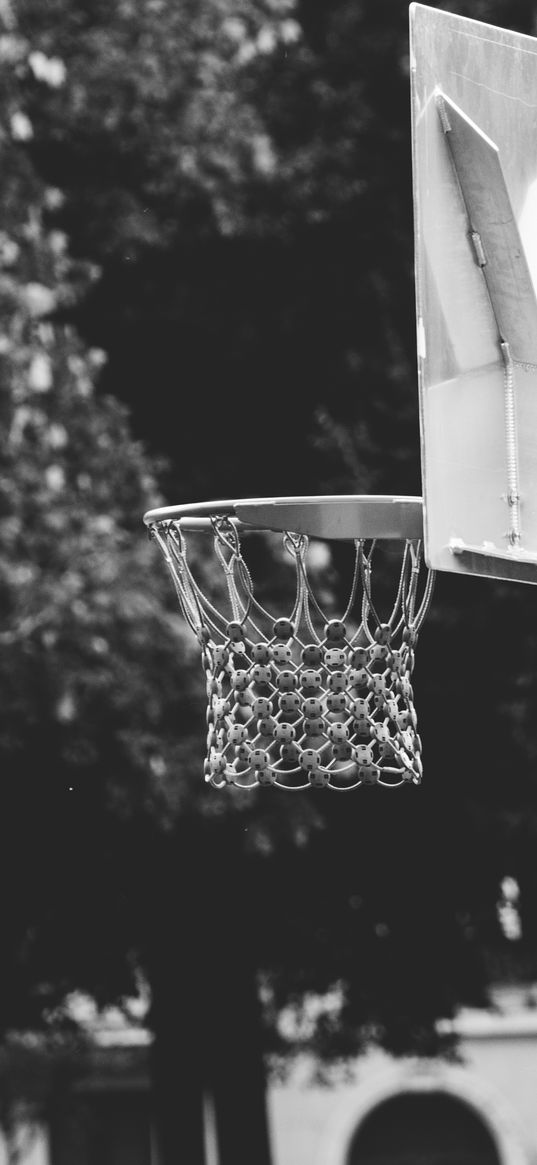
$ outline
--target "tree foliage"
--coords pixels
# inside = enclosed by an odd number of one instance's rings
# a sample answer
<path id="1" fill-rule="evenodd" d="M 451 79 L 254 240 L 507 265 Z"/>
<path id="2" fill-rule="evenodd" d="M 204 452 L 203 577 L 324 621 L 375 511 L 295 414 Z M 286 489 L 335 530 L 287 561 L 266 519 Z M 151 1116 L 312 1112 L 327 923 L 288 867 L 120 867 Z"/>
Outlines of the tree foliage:
<path id="1" fill-rule="evenodd" d="M 336 3 L 208 0 L 203 6 L 156 0 L 144 4 L 22 0 L 3 41 L 8 170 L 3 193 L 3 292 L 9 324 L 2 354 L 6 418 L 2 465 L 4 630 L 6 830 L 26 828 L 30 796 L 36 800 L 32 845 L 48 872 L 43 882 L 28 878 L 26 919 L 48 914 L 39 951 L 44 965 L 34 1010 L 75 983 L 105 996 L 127 984 L 125 951 L 154 963 L 156 921 L 162 934 L 173 912 L 169 870 L 176 871 L 178 915 L 196 950 L 196 971 L 215 955 L 196 935 L 196 918 L 210 918 L 225 945 L 224 918 L 234 934 L 233 957 L 259 969 L 272 1046 L 312 1046 L 326 1057 L 355 1050 L 372 1037 L 397 1051 L 435 1048 L 435 1019 L 465 1001 L 484 1002 L 487 979 L 499 966 L 534 975 L 535 689 L 530 660 L 537 628 L 527 595 L 512 587 L 442 579 L 418 659 L 416 687 L 425 747 L 427 785 L 398 800 L 356 798 L 351 808 L 316 797 L 299 808 L 280 798 L 256 800 L 240 816 L 192 790 L 190 739 L 197 691 L 189 645 L 172 605 L 170 585 L 138 531 L 140 515 L 162 490 L 174 501 L 210 496 L 346 491 L 419 492 L 406 5 L 386 0 Z M 525 932 L 517 962 L 497 923 L 499 886 L 506 872 L 520 879 Z M 57 937 L 62 919 L 82 905 L 106 936 L 102 966 L 81 935 L 73 970 Z M 485 0 L 467 14 L 531 32 L 533 4 Z M 154 857 L 162 840 L 154 821 L 174 823 L 153 875 L 135 869 L 138 844 Z M 35 965 L 20 979 L 22 936 L 14 916 L 12 979 L 35 993 Z M 151 449 L 169 457 L 161 472 L 132 435 L 122 400 Z M 303 1002 L 330 989 L 335 1003 L 313 1021 Z M 227 910 L 213 891 L 229 866 Z M 79 283 L 76 262 L 98 264 L 92 280 Z M 192 826 L 193 806 L 207 815 L 201 834 Z M 106 348 L 106 363 L 85 351 L 84 342 Z M 74 861 L 76 898 L 64 877 Z M 198 873 L 193 902 L 188 860 Z M 241 911 L 229 912 L 231 889 Z"/>
<path id="2" fill-rule="evenodd" d="M 154 550 L 143 536 L 141 514 L 160 497 L 154 465 L 130 433 L 125 407 L 110 397 L 96 397 L 94 384 L 104 353 L 85 349 L 71 328 L 54 320 L 55 311 L 91 279 L 91 269 L 68 259 L 66 235 L 46 226 L 47 211 L 59 195 L 38 178 L 21 145 L 27 128 L 16 76 L 25 45 L 15 33 L 3 41 L 12 66 L 2 73 L 3 171 L 0 287 L 4 314 L 0 358 L 2 425 L 0 444 L 0 499 L 1 679 L 0 752 L 2 760 L 2 921 L 4 944 L 1 1028 L 37 1021 L 75 986 L 85 986 L 112 996 L 133 989 L 133 971 L 119 903 L 113 840 L 122 821 L 144 814 L 163 825 L 189 795 L 189 742 L 197 727 L 198 661 L 164 579 L 154 573 Z M 91 932 L 90 916 L 102 929 L 99 942 Z M 174 779 L 177 768 L 186 769 L 181 786 Z M 68 917 L 74 922 L 69 937 L 64 930 Z"/>

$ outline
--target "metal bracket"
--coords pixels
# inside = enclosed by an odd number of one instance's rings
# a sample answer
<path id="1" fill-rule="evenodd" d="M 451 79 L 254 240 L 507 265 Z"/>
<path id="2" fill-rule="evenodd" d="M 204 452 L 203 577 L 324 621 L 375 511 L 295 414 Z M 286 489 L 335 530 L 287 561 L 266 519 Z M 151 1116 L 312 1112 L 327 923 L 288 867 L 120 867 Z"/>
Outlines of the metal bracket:
<path id="1" fill-rule="evenodd" d="M 508 529 L 505 536 L 510 546 L 515 547 L 521 543 L 521 525 L 514 361 L 535 364 L 537 357 L 537 299 L 503 173 L 498 147 L 465 113 L 438 90 L 436 100 L 440 122 L 448 144 L 469 221 L 469 233 L 477 263 L 482 271 L 498 332 L 498 339 L 504 370 L 505 452 L 507 487 L 505 499 L 508 507 Z"/>
<path id="2" fill-rule="evenodd" d="M 502 168 L 498 147 L 458 106 L 439 90 L 435 96 L 440 123 L 449 148 L 469 221 L 470 236 L 478 264 L 482 268 L 500 340 L 509 342 L 513 360 L 537 365 L 537 299 Z"/>

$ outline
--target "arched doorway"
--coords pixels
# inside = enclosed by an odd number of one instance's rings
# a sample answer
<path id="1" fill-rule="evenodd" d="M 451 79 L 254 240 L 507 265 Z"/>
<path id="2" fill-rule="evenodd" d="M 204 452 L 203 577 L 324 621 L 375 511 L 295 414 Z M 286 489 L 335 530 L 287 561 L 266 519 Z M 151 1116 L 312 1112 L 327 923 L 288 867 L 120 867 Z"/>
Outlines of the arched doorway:
<path id="1" fill-rule="evenodd" d="M 360 1124 L 350 1142 L 345 1165 L 501 1165 L 501 1159 L 491 1133 L 476 1111 L 458 1098 L 440 1090 L 426 1092 L 404 1091 L 390 1097 L 374 1107 Z"/>

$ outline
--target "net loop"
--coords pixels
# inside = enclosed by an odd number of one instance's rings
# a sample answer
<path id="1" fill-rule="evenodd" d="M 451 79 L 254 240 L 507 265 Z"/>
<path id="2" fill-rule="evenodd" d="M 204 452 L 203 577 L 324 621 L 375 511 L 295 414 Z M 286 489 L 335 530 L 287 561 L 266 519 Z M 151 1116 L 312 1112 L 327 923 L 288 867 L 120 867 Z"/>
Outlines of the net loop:
<path id="1" fill-rule="evenodd" d="M 225 517 L 216 517 L 211 518 L 214 535 L 214 549 L 225 575 L 231 607 L 234 619 L 241 622 L 248 618 L 253 598 L 253 585 L 249 571 L 242 555 L 238 533 L 235 526 Z M 237 583 L 237 579 L 241 583 L 243 592 L 248 599 L 244 606 Z M 227 550 L 229 557 L 225 558 Z"/>
<path id="2" fill-rule="evenodd" d="M 364 630 L 369 642 L 373 643 L 375 636 L 369 628 L 369 618 L 371 614 L 378 630 L 383 624 L 373 602 L 371 577 L 373 557 L 377 541 L 373 541 L 367 555 L 361 543 L 360 565 L 363 593 L 363 600 L 362 615 Z M 410 544 L 407 540 L 404 544 L 402 560 L 396 596 L 387 623 L 391 630 L 395 633 L 399 631 L 402 623 L 407 617 L 410 609 L 407 592 L 408 582 L 408 561 Z"/>
<path id="3" fill-rule="evenodd" d="M 187 559 L 186 543 L 181 530 L 170 523 L 164 528 L 162 534 L 156 526 L 150 529 L 150 536 L 154 538 L 161 550 L 170 573 L 184 618 L 198 638 L 204 624 L 203 610 L 199 600 L 200 596 L 199 589 L 191 573 Z"/>
<path id="4" fill-rule="evenodd" d="M 305 535 L 285 531 L 283 537 L 283 547 L 295 563 L 296 581 L 296 597 L 290 618 L 293 624 L 298 625 L 303 617 L 313 638 L 317 636 L 310 619 L 308 601 L 308 594 L 311 597 L 306 567 L 306 556 L 309 545 L 309 538 Z"/>
<path id="5" fill-rule="evenodd" d="M 269 785 L 288 790 L 325 789 L 340 791 L 371 785 L 397 786 L 422 782 L 421 746 L 411 684 L 418 635 L 431 601 L 435 576 L 429 570 L 420 596 L 423 561 L 421 541 L 403 538 L 393 601 L 383 620 L 372 583 L 380 549 L 375 540 L 354 539 L 353 574 L 348 598 L 340 618 L 327 613 L 319 596 L 319 572 L 308 536 L 287 531 L 280 535 L 284 552 L 282 571 L 290 558 L 294 572 L 289 613 L 275 617 L 256 597 L 254 581 L 243 550 L 248 535 L 226 516 L 214 515 L 206 527 L 212 532 L 215 555 L 229 604 L 229 613 L 223 611 L 214 573 L 200 584 L 201 569 L 192 567 L 187 556 L 187 542 L 179 520 L 156 523 L 150 530 L 166 559 L 184 616 L 200 641 L 207 686 L 207 752 L 204 769 L 206 782 L 218 788 L 228 785 L 250 789 Z"/>

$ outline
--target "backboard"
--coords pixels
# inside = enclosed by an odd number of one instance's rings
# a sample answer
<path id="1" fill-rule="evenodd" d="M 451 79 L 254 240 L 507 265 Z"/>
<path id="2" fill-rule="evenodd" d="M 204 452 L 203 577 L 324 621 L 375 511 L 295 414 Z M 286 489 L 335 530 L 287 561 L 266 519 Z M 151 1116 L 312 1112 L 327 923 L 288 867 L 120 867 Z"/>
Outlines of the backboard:
<path id="1" fill-rule="evenodd" d="M 428 566 L 438 569 L 537 583 L 537 40 L 419 4 L 410 7 L 410 40 L 417 322 L 425 552 Z"/>

